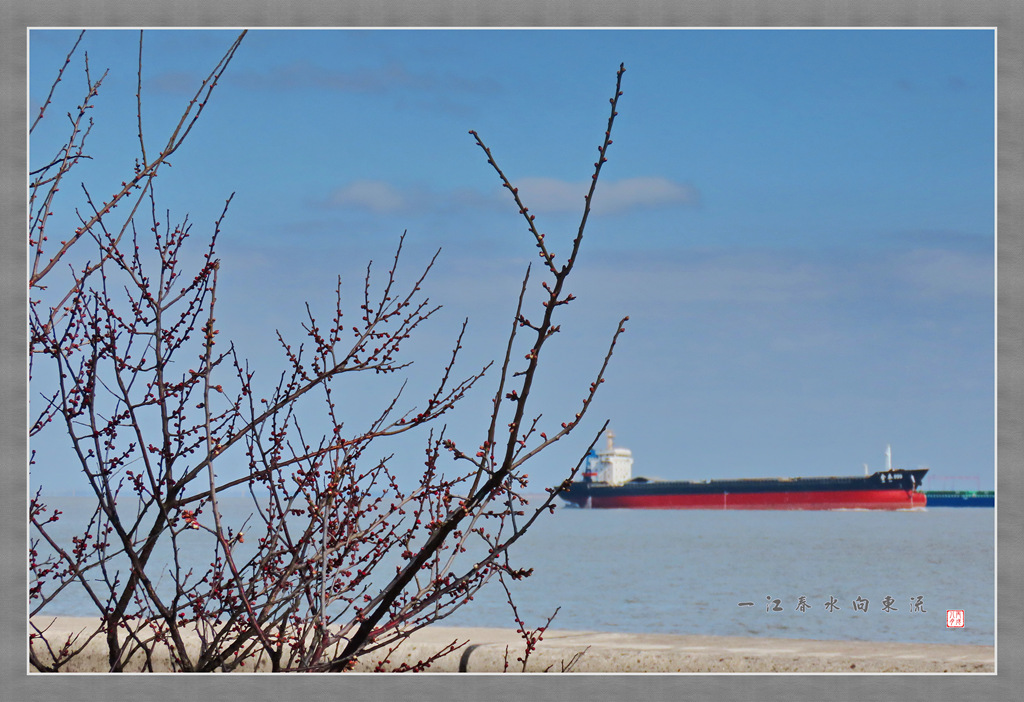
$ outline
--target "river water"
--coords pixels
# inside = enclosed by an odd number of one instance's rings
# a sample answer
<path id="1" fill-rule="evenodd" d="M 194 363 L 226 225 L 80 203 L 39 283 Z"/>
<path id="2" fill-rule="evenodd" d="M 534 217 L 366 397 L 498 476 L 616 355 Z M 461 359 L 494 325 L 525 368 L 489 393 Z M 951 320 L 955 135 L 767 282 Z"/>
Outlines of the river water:
<path id="1" fill-rule="evenodd" d="M 556 608 L 560 608 L 551 628 L 632 633 L 657 633 L 994 645 L 995 636 L 995 510 L 983 508 L 935 508 L 917 511 L 814 511 L 588 510 L 561 508 L 542 517 L 512 552 L 514 565 L 534 568 L 533 576 L 514 584 L 515 602 L 528 627 L 540 626 Z M 447 625 L 501 627 L 515 626 L 502 588 L 495 582 L 443 623 Z M 66 512 L 61 521 L 69 529 L 88 507 L 87 498 L 50 498 L 47 503 Z M 85 599 L 69 591 L 53 614 L 95 616 Z M 947 627 L 947 609 L 964 611 L 964 627 Z M 243 499 L 224 499 L 226 511 L 242 514 L 249 508 Z"/>

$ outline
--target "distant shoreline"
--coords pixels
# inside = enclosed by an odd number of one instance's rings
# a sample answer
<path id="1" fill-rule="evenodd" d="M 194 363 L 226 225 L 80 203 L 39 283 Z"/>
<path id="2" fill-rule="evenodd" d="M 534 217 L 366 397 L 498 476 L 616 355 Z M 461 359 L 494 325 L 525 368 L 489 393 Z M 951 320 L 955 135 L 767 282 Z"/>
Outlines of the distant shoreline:
<path id="1" fill-rule="evenodd" d="M 990 646 L 708 636 L 700 635 L 633 634 L 553 630 L 549 630 L 528 660 L 527 673 L 552 672 L 591 673 L 858 673 L 995 673 L 995 646 Z M 507 660 L 510 672 L 522 672 L 517 657 L 523 656 L 523 639 L 512 629 L 432 626 L 416 632 L 390 657 L 390 667 L 417 662 L 454 642 L 464 643 L 458 650 L 436 662 L 427 672 L 442 673 L 502 673 Z M 54 620 L 47 633 L 55 642 L 78 632 L 95 630 L 96 619 L 79 617 L 35 617 L 39 627 Z M 95 640 L 65 672 L 96 673 L 105 670 L 104 642 Z M 377 659 L 360 661 L 354 672 L 372 672 Z M 156 660 L 155 672 L 168 672 L 166 656 Z"/>

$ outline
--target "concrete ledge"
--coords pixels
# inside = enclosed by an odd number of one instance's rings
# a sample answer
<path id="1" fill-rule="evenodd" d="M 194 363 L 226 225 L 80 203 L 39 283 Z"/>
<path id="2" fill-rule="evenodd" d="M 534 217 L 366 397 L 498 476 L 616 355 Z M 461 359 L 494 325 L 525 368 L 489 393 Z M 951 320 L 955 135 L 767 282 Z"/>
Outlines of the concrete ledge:
<path id="1" fill-rule="evenodd" d="M 529 658 L 526 672 L 619 673 L 820 673 L 995 673 L 995 646 L 896 643 L 649 634 L 627 634 L 549 630 Z M 459 650 L 433 663 L 429 673 L 500 673 L 522 671 L 523 639 L 512 629 L 433 626 L 416 632 L 389 658 L 388 669 L 421 661 L 453 642 L 465 643 Z M 102 642 L 94 642 L 67 672 L 102 672 L 105 658 Z M 62 641 L 70 634 L 95 627 L 94 619 L 60 618 L 47 631 L 52 642 Z M 360 661 L 354 672 L 371 672 L 382 655 Z M 154 664 L 158 670 L 168 670 L 166 654 Z"/>

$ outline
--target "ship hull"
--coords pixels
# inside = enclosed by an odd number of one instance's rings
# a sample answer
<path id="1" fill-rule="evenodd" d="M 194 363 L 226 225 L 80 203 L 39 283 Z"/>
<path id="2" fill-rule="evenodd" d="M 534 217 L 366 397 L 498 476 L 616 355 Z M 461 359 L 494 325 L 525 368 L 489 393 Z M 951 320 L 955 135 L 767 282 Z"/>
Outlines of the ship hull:
<path id="1" fill-rule="evenodd" d="M 655 481 L 639 479 L 618 486 L 592 482 L 574 482 L 559 495 L 569 503 L 580 507 L 599 508 L 664 509 L 818 510 L 845 509 L 899 510 L 924 508 L 928 498 L 917 489 L 927 469 L 910 471 L 885 471 L 862 477 L 835 477 L 691 482 L 687 481 Z"/>

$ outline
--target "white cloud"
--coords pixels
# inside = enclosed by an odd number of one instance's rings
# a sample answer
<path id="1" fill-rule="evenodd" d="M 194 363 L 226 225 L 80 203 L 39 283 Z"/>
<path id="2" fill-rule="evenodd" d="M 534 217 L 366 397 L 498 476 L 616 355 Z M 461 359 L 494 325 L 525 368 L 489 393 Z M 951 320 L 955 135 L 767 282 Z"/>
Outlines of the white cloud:
<path id="1" fill-rule="evenodd" d="M 693 186 L 674 182 L 663 178 L 647 177 L 599 183 L 597 191 L 602 203 L 601 207 L 607 211 L 619 212 L 628 209 L 674 205 L 694 205 L 699 203 L 699 193 Z"/>
<path id="2" fill-rule="evenodd" d="M 995 280 L 994 257 L 987 255 L 936 249 L 932 250 L 916 250 L 903 255 L 897 260 L 897 274 L 904 276 L 906 281 L 922 296 L 931 297 L 989 296 L 994 294 Z"/>
<path id="3" fill-rule="evenodd" d="M 833 269 L 809 261 L 791 260 L 768 254 L 734 252 L 710 256 L 661 251 L 642 254 L 624 266 L 622 259 L 597 273 L 600 279 L 618 282 L 615 294 L 634 294 L 638 301 L 659 299 L 677 305 L 704 303 L 739 305 L 783 305 L 803 301 L 833 297 L 838 291 Z"/>
<path id="4" fill-rule="evenodd" d="M 436 211 L 456 211 L 460 209 L 507 209 L 511 199 L 506 189 L 499 187 L 488 193 L 462 188 L 445 191 L 422 186 L 400 188 L 383 180 L 358 180 L 337 188 L 326 201 L 328 206 L 360 209 L 379 214 Z M 594 214 L 616 214 L 638 209 L 671 206 L 691 206 L 699 202 L 699 193 L 691 186 L 656 177 L 640 177 L 621 180 L 599 182 L 594 201 Z M 570 182 L 557 179 L 536 177 L 519 179 L 515 184 L 522 200 L 532 213 L 581 213 L 589 184 L 585 182 Z"/>
<path id="5" fill-rule="evenodd" d="M 413 198 L 407 193 L 384 181 L 374 180 L 360 180 L 348 184 L 334 191 L 329 198 L 329 204 L 334 206 L 367 210 L 380 214 L 408 211 L 411 207 Z"/>
<path id="6" fill-rule="evenodd" d="M 680 205 L 696 205 L 699 201 L 699 193 L 693 186 L 658 177 L 638 177 L 619 180 L 600 180 L 595 193 L 594 208 L 595 213 L 613 214 L 635 209 Z M 523 201 L 534 212 L 578 212 L 582 209 L 584 197 L 589 190 L 589 182 L 571 182 L 550 178 L 523 178 L 516 183 Z"/>

